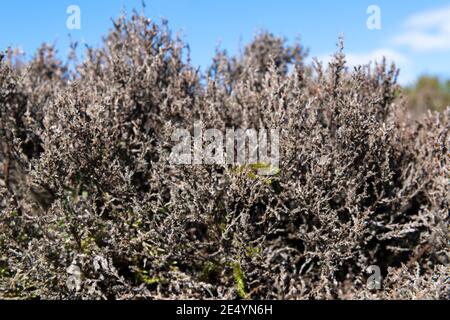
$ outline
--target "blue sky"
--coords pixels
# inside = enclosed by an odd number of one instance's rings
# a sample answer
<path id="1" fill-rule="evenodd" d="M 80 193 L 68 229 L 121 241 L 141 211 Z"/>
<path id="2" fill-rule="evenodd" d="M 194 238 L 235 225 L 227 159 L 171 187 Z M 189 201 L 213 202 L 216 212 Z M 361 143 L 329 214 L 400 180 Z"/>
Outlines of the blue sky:
<path id="1" fill-rule="evenodd" d="M 343 32 L 349 63 L 356 64 L 378 59 L 384 55 L 397 62 L 401 69 L 401 82 L 405 84 L 412 82 L 418 75 L 427 74 L 450 79 L 450 1 L 432 0 L 422 1 L 390 0 L 343 0 L 339 1 L 325 0 L 304 1 L 296 0 L 230 0 L 224 1 L 208 0 L 147 0 L 146 15 L 157 21 L 162 17 L 167 18 L 173 31 L 181 30 L 185 40 L 190 44 L 193 64 L 206 67 L 218 43 L 232 53 L 238 52 L 239 46 L 247 43 L 259 29 L 265 29 L 294 41 L 299 35 L 304 45 L 310 50 L 310 55 L 325 61 L 335 49 L 338 37 Z M 68 48 L 68 34 L 75 40 L 96 46 L 111 26 L 110 18 L 118 16 L 124 7 L 129 11 L 133 8 L 141 9 L 141 0 L 39 0 L 2 0 L 0 10 L 0 48 L 19 47 L 30 56 L 42 42 L 56 43 L 61 55 L 66 55 Z M 81 10 L 81 30 L 69 30 L 66 26 L 67 15 L 66 10 L 69 5 L 78 5 Z M 381 15 L 381 30 L 369 30 L 365 24 L 369 16 L 366 11 L 369 5 L 378 5 Z"/>

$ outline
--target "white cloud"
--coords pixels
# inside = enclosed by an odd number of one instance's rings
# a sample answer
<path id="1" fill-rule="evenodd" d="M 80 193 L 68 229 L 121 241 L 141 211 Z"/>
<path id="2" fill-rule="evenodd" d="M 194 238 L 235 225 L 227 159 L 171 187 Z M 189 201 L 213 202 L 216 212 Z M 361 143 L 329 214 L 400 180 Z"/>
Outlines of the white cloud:
<path id="1" fill-rule="evenodd" d="M 399 84 L 409 84 L 414 80 L 415 76 L 412 72 L 406 72 L 406 70 L 410 70 L 411 62 L 406 56 L 399 52 L 388 48 L 380 48 L 372 51 L 359 53 L 345 53 L 348 68 L 349 67 L 355 67 L 360 65 L 364 65 L 371 64 L 372 66 L 377 62 L 382 62 L 383 58 L 385 58 L 388 64 L 395 63 L 397 68 L 401 69 L 399 80 Z M 332 60 L 332 54 L 322 55 L 318 57 L 318 60 L 322 62 L 325 66 Z"/>
<path id="2" fill-rule="evenodd" d="M 409 62 L 408 58 L 402 54 L 391 49 L 383 48 L 381 49 L 377 49 L 371 52 L 363 53 L 350 53 L 346 54 L 346 59 L 349 65 L 354 66 L 361 65 L 369 63 L 381 62 L 385 57 L 388 63 L 394 62 L 398 65 L 407 65 Z"/>
<path id="3" fill-rule="evenodd" d="M 419 13 L 413 15 L 408 18 L 404 23 L 405 27 L 413 28 L 426 29 L 437 29 L 443 31 L 449 31 L 450 23 L 450 6 L 442 8 L 429 10 Z"/>
<path id="4" fill-rule="evenodd" d="M 412 15 L 404 23 L 404 31 L 394 38 L 394 44 L 404 46 L 416 51 L 443 51 L 450 50 L 450 6 L 441 8 L 426 11 Z"/>
<path id="5" fill-rule="evenodd" d="M 388 63 L 394 62 L 397 66 L 405 66 L 410 63 L 409 59 L 404 55 L 394 50 L 387 48 L 381 48 L 369 52 L 359 53 L 345 53 L 346 61 L 348 66 L 352 67 L 360 65 L 372 64 L 376 62 L 381 62 L 385 57 Z M 332 59 L 332 54 L 327 55 L 322 55 L 318 57 L 318 60 L 323 62 L 326 66 Z"/>

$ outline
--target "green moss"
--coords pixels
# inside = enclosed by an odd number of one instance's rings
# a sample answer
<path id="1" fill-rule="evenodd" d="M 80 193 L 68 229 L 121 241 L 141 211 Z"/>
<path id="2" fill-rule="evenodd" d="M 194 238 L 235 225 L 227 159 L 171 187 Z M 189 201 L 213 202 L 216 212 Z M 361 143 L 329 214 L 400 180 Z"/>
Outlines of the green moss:
<path id="1" fill-rule="evenodd" d="M 133 227 L 137 229 L 139 229 L 143 226 L 143 222 L 142 219 L 138 219 L 137 221 L 132 224 L 132 228 Z"/>
<path id="2" fill-rule="evenodd" d="M 208 261 L 204 263 L 202 271 L 200 276 L 200 280 L 206 282 L 211 282 L 215 281 L 219 277 L 221 272 L 223 268 L 222 267 L 219 263 L 212 261 Z"/>
<path id="3" fill-rule="evenodd" d="M 273 180 L 264 175 L 263 175 L 259 172 L 263 170 L 266 171 L 273 171 L 273 174 L 271 176 L 275 176 L 279 175 L 281 169 L 273 167 L 271 164 L 263 163 L 258 163 L 260 162 L 253 164 L 234 167 L 231 170 L 231 172 L 236 173 L 245 173 L 247 177 L 251 180 L 259 180 L 268 185 L 272 184 Z"/>
<path id="4" fill-rule="evenodd" d="M 57 223 L 57 227 L 61 228 L 59 229 L 64 229 L 66 224 L 65 220 L 64 219 L 60 219 Z"/>
<path id="5" fill-rule="evenodd" d="M 80 248 L 83 253 L 90 253 L 96 246 L 95 238 L 90 236 L 86 238 L 81 240 L 80 243 Z"/>
<path id="6" fill-rule="evenodd" d="M 271 165 L 266 163 L 262 163 L 258 162 L 259 163 L 251 164 L 250 167 L 254 170 L 264 169 L 268 169 L 272 166 Z"/>
<path id="7" fill-rule="evenodd" d="M 219 229 L 222 234 L 225 233 L 227 227 L 227 223 L 225 222 L 220 223 L 218 225 Z"/>
<path id="8" fill-rule="evenodd" d="M 246 249 L 246 252 L 249 257 L 254 257 L 260 254 L 261 253 L 261 249 L 257 247 L 249 246 L 248 246 L 244 249 Z"/>
<path id="9" fill-rule="evenodd" d="M 156 277 L 153 277 L 149 276 L 148 271 L 139 269 L 137 269 L 136 274 L 136 280 L 140 283 L 144 283 L 148 285 L 155 285 L 161 282 L 161 279 Z"/>
<path id="10" fill-rule="evenodd" d="M 234 278 L 236 289 L 238 296 L 242 299 L 248 299 L 248 294 L 246 290 L 245 276 L 244 275 L 241 269 L 241 267 L 239 263 L 233 263 L 232 265 Z"/>
<path id="11" fill-rule="evenodd" d="M 146 254 L 147 254 L 151 257 L 159 257 L 165 253 L 166 252 L 162 249 L 151 245 L 145 242 L 143 242 L 143 246 Z"/>
<path id="12" fill-rule="evenodd" d="M 11 275 L 10 271 L 6 268 L 0 268 L 0 278 L 6 278 L 11 277 Z"/>
<path id="13" fill-rule="evenodd" d="M 166 207 L 162 207 L 158 209 L 157 212 L 162 214 L 166 214 L 168 213 L 168 209 Z"/>
<path id="14" fill-rule="evenodd" d="M 279 175 L 280 171 L 281 170 L 277 167 L 273 167 L 271 164 L 265 163 L 255 163 L 257 164 L 252 164 L 251 167 L 254 172 L 258 172 L 260 170 L 269 170 L 275 172 L 271 175 Z"/>

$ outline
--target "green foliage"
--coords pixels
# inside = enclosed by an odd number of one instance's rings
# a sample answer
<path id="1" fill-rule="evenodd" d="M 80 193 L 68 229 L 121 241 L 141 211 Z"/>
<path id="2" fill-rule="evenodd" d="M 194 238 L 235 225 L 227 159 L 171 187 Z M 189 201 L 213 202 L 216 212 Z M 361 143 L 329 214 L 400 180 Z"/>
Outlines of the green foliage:
<path id="1" fill-rule="evenodd" d="M 149 276 L 148 271 L 139 269 L 136 272 L 136 277 L 138 281 L 138 282 L 143 283 L 150 286 L 157 284 L 161 282 L 161 279 L 156 277 L 153 277 Z"/>
<path id="2" fill-rule="evenodd" d="M 5 277 L 10 277 L 11 275 L 10 271 L 6 268 L 0 268 L 0 278 L 4 277 L 7 278 Z"/>
<path id="3" fill-rule="evenodd" d="M 200 276 L 200 280 L 203 281 L 207 282 L 214 283 L 218 281 L 220 276 L 223 269 L 223 267 L 218 263 L 214 261 L 206 261 L 203 266 L 203 268 Z"/>
<path id="4" fill-rule="evenodd" d="M 419 78 L 414 86 L 405 89 L 406 96 L 408 100 L 408 105 L 409 109 L 419 113 L 429 110 L 436 111 L 443 111 L 446 107 L 450 106 L 450 80 L 446 81 L 442 81 L 437 77 L 423 76 Z"/>
<path id="5" fill-rule="evenodd" d="M 241 299 L 248 299 L 248 294 L 246 290 L 245 277 L 243 272 L 239 263 L 235 262 L 236 263 L 232 263 L 234 281 L 235 281 L 236 290 L 238 295 Z"/>
<path id="6" fill-rule="evenodd" d="M 271 185 L 273 181 L 270 177 L 278 176 L 280 173 L 280 168 L 275 168 L 270 164 L 262 163 L 258 162 L 258 163 L 247 165 L 237 166 L 232 168 L 231 172 L 236 173 L 240 173 L 238 174 L 244 173 L 246 177 L 252 180 L 262 181 L 265 185 Z"/>

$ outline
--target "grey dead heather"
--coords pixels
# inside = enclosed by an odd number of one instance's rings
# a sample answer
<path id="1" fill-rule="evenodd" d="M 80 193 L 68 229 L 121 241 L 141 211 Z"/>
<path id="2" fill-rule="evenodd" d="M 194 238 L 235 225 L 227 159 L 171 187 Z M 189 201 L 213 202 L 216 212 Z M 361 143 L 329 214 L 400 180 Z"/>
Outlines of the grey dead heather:
<path id="1" fill-rule="evenodd" d="M 449 207 L 449 110 L 431 113 L 418 122 L 409 118 L 401 88 L 396 84 L 397 69 L 384 63 L 348 70 L 341 44 L 330 65 L 306 64 L 304 48 L 263 31 L 236 57 L 218 49 L 205 73 L 190 65 L 188 45 L 171 34 L 166 22 L 159 25 L 136 13 L 116 20 L 100 48 L 87 47 L 83 60 L 73 53 L 66 61 L 58 59 L 54 48 L 44 44 L 28 62 L 9 49 L 0 59 L 0 298 L 33 299 L 143 299 L 147 298 L 196 299 L 449 299 L 448 237 Z M 190 130 L 198 120 L 208 129 L 279 129 L 279 165 L 271 177 L 257 174 L 265 163 L 236 165 L 228 164 L 172 165 L 168 159 L 173 148 L 172 133 L 181 127 Z M 368 266 L 376 266 L 381 272 L 381 286 L 369 286 Z"/>

